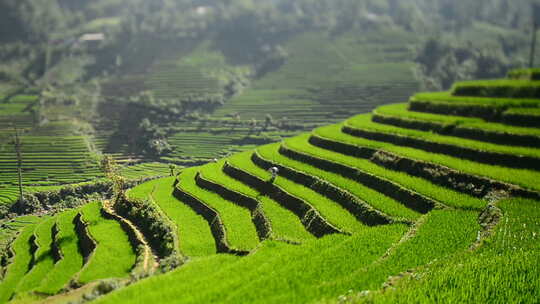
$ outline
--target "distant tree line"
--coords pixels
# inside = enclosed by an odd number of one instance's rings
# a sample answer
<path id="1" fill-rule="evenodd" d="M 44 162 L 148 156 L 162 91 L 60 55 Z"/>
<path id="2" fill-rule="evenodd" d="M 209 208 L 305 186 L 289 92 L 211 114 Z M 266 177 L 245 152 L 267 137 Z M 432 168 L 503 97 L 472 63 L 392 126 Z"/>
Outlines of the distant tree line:
<path id="1" fill-rule="evenodd" d="M 104 70 L 122 72 L 118 67 L 118 53 L 124 54 L 122 67 L 131 67 L 142 60 L 149 45 L 174 41 L 184 41 L 186 45 L 208 38 L 223 54 L 234 63 L 251 65 L 256 68 L 256 75 L 260 76 L 279 67 L 287 58 L 288 53 L 280 46 L 289 36 L 304 31 L 314 30 L 326 32 L 333 36 L 356 30 L 360 35 L 363 30 L 397 27 L 425 36 L 439 37 L 441 33 L 458 33 L 473 26 L 477 21 L 509 29 L 518 29 L 524 32 L 529 28 L 531 16 L 530 1 L 494 0 L 306 0 L 131 0 L 52 0 L 44 1 L 22 0 L 3 0 L 0 4 L 0 61 L 5 62 L 17 62 L 16 58 L 27 58 L 26 66 L 4 64 L 0 71 L 0 79 L 17 82 L 32 81 L 45 74 L 45 66 L 52 64 L 62 56 L 62 46 L 55 43 L 73 38 L 89 30 L 99 30 L 105 32 L 107 39 L 99 47 L 95 54 L 96 62 L 85 68 L 89 78 L 100 75 Z M 461 42 L 439 41 L 437 64 L 424 51 L 434 45 L 429 41 L 419 51 L 418 62 L 422 64 L 421 77 L 433 82 L 435 87 L 446 87 L 451 79 L 496 75 L 495 71 L 516 63 L 510 62 L 516 48 L 522 48 L 526 42 L 506 36 L 500 42 L 503 49 L 493 51 L 475 46 L 464 56 L 464 49 L 469 47 Z M 227 87 L 232 93 L 237 92 L 240 82 L 233 82 Z M 90 21 L 103 22 L 109 26 L 87 27 Z M 453 71 L 443 71 L 452 68 L 454 63 L 466 64 Z M 496 68 L 486 68 L 486 62 L 495 62 Z"/>

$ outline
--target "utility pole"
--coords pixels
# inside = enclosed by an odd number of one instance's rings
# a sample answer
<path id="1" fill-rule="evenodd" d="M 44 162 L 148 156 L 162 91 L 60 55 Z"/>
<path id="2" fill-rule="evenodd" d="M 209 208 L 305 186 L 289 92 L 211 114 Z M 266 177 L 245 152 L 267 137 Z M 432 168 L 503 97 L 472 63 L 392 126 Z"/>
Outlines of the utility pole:
<path id="1" fill-rule="evenodd" d="M 18 132 L 18 130 L 15 126 L 15 147 L 17 158 L 18 179 L 19 191 L 19 200 L 22 200 L 23 198 L 22 176 L 22 162 L 21 147 L 21 143 Z"/>
<path id="2" fill-rule="evenodd" d="M 532 22 L 532 36 L 531 47 L 530 56 L 529 67 L 532 68 L 534 67 L 537 39 L 537 33 L 539 25 L 540 17 L 540 3 L 534 2 L 532 4 L 533 19 Z"/>

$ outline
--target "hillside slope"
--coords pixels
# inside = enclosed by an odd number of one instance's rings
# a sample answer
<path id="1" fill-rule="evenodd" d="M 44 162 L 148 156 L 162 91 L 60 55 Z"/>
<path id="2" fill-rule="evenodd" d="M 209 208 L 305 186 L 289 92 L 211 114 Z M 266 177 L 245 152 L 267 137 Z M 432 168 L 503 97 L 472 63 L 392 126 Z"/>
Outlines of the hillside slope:
<path id="1" fill-rule="evenodd" d="M 84 285 L 66 296 L 72 299 L 77 294 L 92 298 L 116 288 L 105 282 L 92 292 L 93 285 L 107 277 L 124 277 L 115 280 L 117 288 L 131 280 L 132 284 L 97 299 L 97 303 L 139 303 L 143 301 L 158 301 L 163 303 L 240 302 L 274 303 L 339 302 L 510 302 L 533 303 L 538 297 L 538 271 L 535 266 L 539 259 L 538 252 L 540 188 L 536 182 L 540 176 L 539 129 L 534 125 L 523 126 L 522 121 L 533 122 L 540 100 L 536 95 L 537 81 L 521 79 L 459 83 L 450 92 L 435 94 L 417 94 L 408 103 L 383 106 L 368 114 L 362 114 L 337 124 L 322 127 L 282 142 L 263 146 L 203 166 L 184 169 L 176 176 L 144 183 L 130 190 L 127 200 L 101 206 L 95 203 L 73 211 L 29 223 L 11 245 L 1 286 L 3 301 L 39 299 L 56 293 L 71 274 L 72 281 L 64 290 Z M 180 268 L 136 282 L 139 273 L 152 273 L 151 259 L 167 266 L 175 256 L 180 258 Z M 51 269 L 63 274 L 63 279 L 47 290 L 45 273 Z M 76 235 L 81 255 L 73 250 L 73 244 L 60 242 L 58 235 Z M 532 109 L 521 113 L 526 119 L 518 121 L 506 118 L 507 110 Z M 61 295 L 51 298 L 52 303 L 61 303 L 66 297 Z M 105 270 L 104 266 L 114 260 L 115 269 Z M 274 179 L 269 171 L 273 166 L 279 171 Z M 76 263 L 67 267 L 67 258 Z"/>
<path id="2" fill-rule="evenodd" d="M 533 302 L 537 293 L 527 293 L 528 286 L 538 285 L 538 274 L 533 265 L 538 259 L 536 240 L 540 227 L 537 221 L 540 192 L 536 180 L 540 177 L 539 130 L 534 127 L 514 126 L 503 114 L 510 108 L 538 108 L 540 102 L 535 95 L 536 82 L 527 80 L 507 80 L 461 83 L 455 85 L 452 91 L 430 101 L 425 93 L 412 97 L 410 103 L 382 106 L 370 114 L 359 115 L 339 124 L 318 128 L 312 132 L 232 156 L 221 161 L 181 172 L 172 188 L 170 183 L 153 182 L 163 194 L 151 197 L 172 220 L 176 217 L 166 193 L 173 196 L 177 205 L 184 203 L 209 222 L 220 221 L 221 233 L 212 233 L 217 252 L 249 252 L 248 257 L 227 259 L 221 255 L 198 256 L 171 273 L 145 280 L 100 299 L 98 303 L 150 301 L 192 303 L 209 302 L 232 303 L 244 302 L 271 303 L 281 301 L 300 303 L 325 301 L 428 302 L 512 301 Z M 187 246 L 195 236 L 179 218 L 179 250 L 190 257 Z M 497 293 L 471 293 L 474 287 L 485 290 L 504 289 Z M 295 236 L 297 230 L 306 231 L 317 239 Z M 277 167 L 279 172 L 274 180 L 268 170 Z M 231 218 L 233 207 L 246 210 Z M 458 274 L 454 269 L 458 263 L 465 270 Z M 250 245 L 258 236 L 261 242 L 257 247 Z M 278 216 L 276 206 L 289 213 Z M 487 282 L 483 279 L 492 272 L 496 274 Z"/>

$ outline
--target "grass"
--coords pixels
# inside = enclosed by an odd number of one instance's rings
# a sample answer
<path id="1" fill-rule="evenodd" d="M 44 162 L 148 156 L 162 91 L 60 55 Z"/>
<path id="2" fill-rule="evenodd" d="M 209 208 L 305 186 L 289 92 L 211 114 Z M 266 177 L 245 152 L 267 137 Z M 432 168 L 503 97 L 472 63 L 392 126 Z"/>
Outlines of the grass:
<path id="1" fill-rule="evenodd" d="M 378 210 L 398 218 L 404 218 L 408 220 L 414 220 L 418 218 L 420 214 L 403 206 L 403 205 L 381 193 L 364 186 L 361 184 L 337 174 L 326 171 L 315 167 L 286 157 L 279 153 L 279 144 L 274 144 L 261 147 L 257 150 L 261 156 L 268 160 L 278 163 L 282 165 L 317 177 L 323 180 L 328 181 L 341 188 L 348 191 L 359 198 L 363 200 L 371 206 Z M 289 139 L 286 143 L 291 142 Z"/>
<path id="2" fill-rule="evenodd" d="M 460 253 L 466 251 L 475 240 L 480 227 L 477 222 L 478 213 L 469 211 L 445 210 L 436 210 L 429 214 L 415 230 L 417 230 L 410 238 L 406 238 L 391 249 L 388 256 L 382 258 L 366 267 L 360 268 L 341 279 L 321 288 L 317 296 L 321 299 L 332 299 L 327 296 L 329 291 L 338 288 L 343 291 L 342 296 L 347 292 L 358 292 L 368 290 L 379 290 L 382 284 L 388 280 L 390 276 L 395 276 L 405 271 L 412 270 L 420 266 L 451 258 Z"/>
<path id="3" fill-rule="evenodd" d="M 97 245 L 89 260 L 79 274 L 78 281 L 84 284 L 101 279 L 115 277 L 124 277 L 128 276 L 135 262 L 136 258 L 127 236 L 118 222 L 103 218 L 100 212 L 101 205 L 97 202 L 85 205 L 81 210 L 83 214 L 82 219 L 89 225 L 88 230 L 92 238 L 96 241 Z"/>
<path id="4" fill-rule="evenodd" d="M 51 232 L 56 218 L 49 218 L 38 224 L 34 232 L 36 238 L 35 242 L 38 246 L 33 258 L 34 264 L 30 271 L 25 275 L 19 283 L 16 289 L 16 294 L 23 294 L 32 290 L 38 287 L 41 281 L 54 267 L 54 259 L 51 252 L 52 236 Z"/>
<path id="5" fill-rule="evenodd" d="M 411 71 L 413 54 L 403 46 L 418 39 L 414 36 L 399 30 L 392 30 L 384 34 L 393 36 L 392 41 L 380 41 L 380 32 L 368 31 L 359 36 L 354 33 L 348 33 L 334 37 L 326 33 L 314 32 L 304 33 L 288 41 L 284 46 L 289 55 L 286 62 L 277 70 L 268 73 L 254 82 L 246 92 L 233 98 L 216 111 L 215 115 L 223 117 L 232 113 L 238 113 L 244 119 L 264 120 L 267 113 L 275 119 L 281 119 L 285 117 L 290 121 L 297 123 L 322 124 L 343 119 L 356 113 L 368 111 L 377 105 L 389 100 L 404 100 L 417 89 L 417 82 L 413 80 Z"/>
<path id="6" fill-rule="evenodd" d="M 370 115 L 361 115 L 342 123 L 317 129 L 313 132 L 238 154 L 214 163 L 182 170 L 178 176 L 158 179 L 140 185 L 129 191 L 130 198 L 147 199 L 158 206 L 175 226 L 180 252 L 189 257 L 182 266 L 168 273 L 144 279 L 97 299 L 97 303 L 135 303 L 155 301 L 161 303 L 242 303 L 445 302 L 450 303 L 475 302 L 536 302 L 540 280 L 537 271 L 540 229 L 540 208 L 537 201 L 514 198 L 493 202 L 504 211 L 499 224 L 487 239 L 480 241 L 487 201 L 439 186 L 426 179 L 416 177 L 378 165 L 367 156 L 354 157 L 309 144 L 309 137 L 314 136 L 446 166 L 470 174 L 483 176 L 537 190 L 540 173 L 532 170 L 507 168 L 456 158 L 457 154 L 444 155 L 348 135 L 342 132 L 343 125 L 417 138 L 430 142 L 515 155 L 540 156 L 540 149 L 510 147 L 373 123 Z M 247 94 L 233 98 L 217 115 L 226 115 L 235 110 L 246 116 L 273 114 L 278 120 L 290 112 L 292 122 L 317 124 L 346 115 L 347 111 L 375 105 L 386 94 L 400 94 L 411 89 L 411 83 L 400 82 L 411 74 L 405 50 L 395 48 L 406 43 L 408 37 L 396 37 L 396 42 L 375 47 L 371 37 L 338 36 L 333 43 L 320 46 L 320 34 L 306 33 L 289 43 L 290 58 L 281 68 L 257 79 Z M 137 259 L 119 222 L 102 217 L 98 202 L 17 229 L 22 231 L 11 247 L 17 253 L 7 268 L 7 275 L 0 285 L 0 302 L 5 302 L 16 292 L 37 291 L 53 295 L 73 277 L 83 284 L 104 278 L 128 276 Z M 386 215 L 408 221 L 368 227 L 336 202 L 307 187 L 279 175 L 272 184 L 313 207 L 328 223 L 350 234 L 332 234 L 317 238 L 308 232 L 299 217 L 286 208 L 287 201 L 276 201 L 222 171 L 226 162 L 262 180 L 269 180 L 272 175 L 251 160 L 255 152 L 266 160 L 324 181 L 350 193 Z M 156 66 L 150 84 L 163 96 L 178 97 L 179 92 L 190 92 L 188 86 L 202 91 L 222 84 L 209 85 L 199 79 L 221 81 L 225 62 L 220 54 L 202 52 L 175 63 L 175 67 Z M 86 159 L 85 149 L 75 148 L 77 139 L 61 136 L 62 126 L 51 126 L 33 139 L 28 137 L 31 146 L 41 149 L 46 146 L 41 135 L 58 132 L 53 138 L 67 138 L 56 147 L 36 153 L 26 152 L 32 164 L 41 165 L 52 177 L 42 183 L 50 188 L 73 178 L 75 172 L 89 178 L 92 174 L 91 164 L 82 169 L 77 166 Z M 185 150 L 178 149 L 171 159 L 194 163 L 246 148 L 227 146 L 239 131 L 200 134 L 178 127 L 174 145 L 186 144 Z M 406 104 L 379 107 L 376 113 L 401 119 L 436 123 L 443 127 L 474 128 L 489 132 L 521 135 L 540 134 L 537 129 L 506 126 L 478 119 L 408 111 Z M 420 94 L 411 100 L 421 98 L 450 107 L 469 105 L 487 108 L 471 114 L 498 117 L 506 110 L 517 108 L 516 114 L 540 108 L 539 100 L 508 98 L 457 97 L 446 92 Z M 198 173 L 210 181 L 254 199 L 272 226 L 272 237 L 260 242 L 251 211 L 198 186 L 195 178 Z M 172 196 L 175 185 L 216 212 L 226 231 L 226 239 L 231 248 L 250 252 L 244 257 L 228 254 L 216 254 L 216 243 L 208 222 L 188 205 Z M 504 81 L 457 84 L 456 88 L 468 94 L 510 96 L 528 91 L 536 82 Z M 90 234 L 98 243 L 86 266 L 82 264 L 72 220 L 77 211 L 82 213 Z M 407 207 L 411 197 L 387 185 L 387 181 L 447 206 L 421 214 Z M 131 177 L 168 174 L 167 164 L 153 163 L 125 168 L 124 175 Z M 308 159 L 296 161 L 285 149 L 339 165 L 349 173 L 350 178 L 317 167 Z M 51 226 L 58 223 L 61 249 L 65 257 L 56 264 L 50 263 Z M 355 169 L 383 180 L 381 188 L 370 182 L 371 189 L 353 180 Z M 14 196 L 12 176 L 6 175 L 5 182 L 0 181 L 0 200 Z M 28 272 L 32 258 L 29 240 L 34 232 L 39 246 L 36 265 Z M 0 169 L 12 167 L 12 156 L 0 152 Z M 44 171 L 27 171 L 26 176 L 37 181 Z M 171 89 L 167 85 L 185 79 L 186 83 Z M 346 46 L 364 43 L 362 52 Z M 382 60 L 394 55 L 392 63 L 372 64 Z M 307 47 L 310 54 L 294 53 Z M 393 85 L 397 88 L 393 93 L 385 93 Z M 364 104 L 357 101 L 369 95 Z M 199 144 L 214 139 L 212 144 Z M 7 241 L 12 233 L 2 237 Z"/>
<path id="7" fill-rule="evenodd" d="M 295 214 L 279 205 L 279 203 L 238 181 L 223 173 L 222 168 L 225 160 L 222 160 L 217 163 L 212 163 L 201 168 L 201 173 L 206 179 L 222 185 L 229 189 L 255 199 L 259 202 L 260 207 L 269 221 L 272 229 L 272 239 L 279 239 L 300 242 L 313 239 L 314 236 L 307 232 L 300 220 Z"/>
<path id="8" fill-rule="evenodd" d="M 379 115 L 388 116 L 402 120 L 408 120 L 433 123 L 438 125 L 442 128 L 453 126 L 456 126 L 460 128 L 471 128 L 478 129 L 481 131 L 489 131 L 506 134 L 529 135 L 540 136 L 540 129 L 511 126 L 499 123 L 494 123 L 486 122 L 478 118 L 470 118 L 457 116 L 443 115 L 410 111 L 408 109 L 408 104 L 402 103 L 404 104 L 395 104 L 382 106 L 373 111 L 374 114 Z M 517 108 L 525 112 L 530 111 L 530 109 L 524 108 Z M 539 111 L 540 109 L 534 109 Z"/>
<path id="9" fill-rule="evenodd" d="M 34 232 L 35 228 L 37 224 L 32 224 L 25 227 L 18 236 L 12 245 L 12 249 L 15 255 L 11 263 L 7 268 L 7 272 L 0 284 L 0 303 L 7 303 L 15 291 L 19 282 L 24 276 L 27 273 L 30 262 L 32 258 L 29 241 Z"/>
<path id="10" fill-rule="evenodd" d="M 194 168 L 184 169 L 178 177 L 179 181 L 178 187 L 186 191 L 203 202 L 218 213 L 225 227 L 227 240 L 230 246 L 236 249 L 245 250 L 251 250 L 257 246 L 259 241 L 255 227 L 251 219 L 251 215 L 250 211 L 231 202 L 223 199 L 218 195 L 212 192 L 203 189 L 196 185 L 195 180 L 195 176 L 199 168 Z"/>
<path id="11" fill-rule="evenodd" d="M 508 73 L 508 78 L 511 79 L 533 80 L 539 80 L 540 78 L 540 69 L 538 68 L 530 68 L 528 69 L 519 69 L 513 70 Z"/>
<path id="12" fill-rule="evenodd" d="M 128 303 L 148 299 L 164 302 L 195 303 L 224 302 L 229 303 L 248 302 L 262 302 L 277 294 L 287 294 L 287 303 L 292 298 L 294 303 L 303 298 L 308 291 L 312 291 L 340 276 L 348 274 L 354 269 L 371 263 L 398 239 L 405 230 L 404 225 L 390 225 L 365 230 L 351 237 L 340 235 L 332 235 L 297 246 L 266 240 L 258 251 L 232 264 L 227 264 L 223 267 L 215 268 L 215 272 L 200 271 L 208 268 L 205 264 L 213 265 L 209 262 L 200 260 L 160 278 L 153 278 L 114 293 L 102 299 L 98 303 L 124 302 Z M 174 288 L 163 287 L 170 286 L 174 283 Z"/>
<path id="13" fill-rule="evenodd" d="M 36 291 L 47 294 L 56 294 L 66 286 L 69 281 L 83 266 L 83 257 L 79 251 L 78 242 L 78 237 L 75 232 L 75 225 L 73 224 L 73 220 L 78 210 L 70 210 L 57 215 L 56 219 L 56 223 L 58 226 L 58 233 L 57 238 L 62 256 L 62 259 L 57 262 L 52 270 L 44 277 Z"/>
<path id="14" fill-rule="evenodd" d="M 518 98 L 520 99 L 508 98 L 503 98 L 499 97 L 495 98 L 487 97 L 459 96 L 454 96 L 449 92 L 424 92 L 420 93 L 416 93 L 409 101 L 416 102 L 443 103 L 451 106 L 468 105 L 475 105 L 489 107 L 496 109 L 503 110 L 510 107 L 523 107 L 536 108 L 540 107 L 540 100 L 536 99 Z"/>
<path id="15" fill-rule="evenodd" d="M 455 83 L 452 89 L 452 93 L 457 96 L 469 96 L 492 97 L 524 98 L 536 98 L 540 97 L 540 81 L 505 79 L 500 79 L 496 80 L 478 80 L 461 82 Z"/>
<path id="16" fill-rule="evenodd" d="M 37 223 L 41 220 L 38 216 L 32 215 L 27 215 L 25 216 L 21 216 L 14 219 L 4 219 L 0 220 L 0 246 L 7 246 L 11 240 L 13 238 L 24 228 L 29 225 Z"/>
<path id="17" fill-rule="evenodd" d="M 131 166 L 126 166 L 121 169 L 121 175 L 129 179 L 135 179 L 147 177 L 158 176 L 165 176 L 169 175 L 170 170 L 168 165 L 163 163 L 155 162 L 146 162 L 148 163 L 143 163 Z"/>
<path id="18" fill-rule="evenodd" d="M 486 206 L 483 200 L 466 195 L 438 185 L 434 184 L 427 180 L 409 175 L 404 173 L 383 168 L 365 159 L 360 159 L 319 148 L 310 144 L 308 140 L 309 135 L 304 135 L 285 141 L 286 145 L 294 150 L 313 155 L 317 157 L 332 160 L 350 167 L 359 169 L 389 180 L 394 182 L 403 187 L 417 192 L 449 206 L 460 208 L 465 208 L 480 209 Z"/>
<path id="19" fill-rule="evenodd" d="M 466 173 L 490 178 L 518 185 L 535 190 L 540 190 L 540 185 L 535 182 L 540 176 L 539 172 L 523 169 L 516 169 L 478 163 L 476 162 L 440 154 L 430 153 L 422 150 L 371 140 L 361 138 L 348 135 L 341 132 L 342 124 L 337 124 L 315 130 L 315 134 L 334 140 L 355 145 L 379 149 L 414 159 L 435 163 L 455 169 Z"/>
<path id="20" fill-rule="evenodd" d="M 473 252 L 463 252 L 448 260 L 441 260 L 421 268 L 416 276 L 407 276 L 393 289 L 380 293 L 375 293 L 368 297 L 356 296 L 351 298 L 351 302 L 402 303 L 422 303 L 426 302 L 449 303 L 485 303 L 489 302 L 508 303 L 535 303 L 540 297 L 539 286 L 540 280 L 537 274 L 540 228 L 540 209 L 537 201 L 516 198 L 504 200 L 498 204 L 504 214 L 499 224 L 494 231 L 494 235 L 486 240 L 483 247 Z"/>
<path id="21" fill-rule="evenodd" d="M 505 115 L 512 115 L 531 116 L 540 116 L 540 108 L 510 108 L 503 113 Z"/>
<path id="22" fill-rule="evenodd" d="M 346 124 L 351 127 L 374 132 L 386 134 L 391 134 L 409 137 L 431 142 L 444 144 L 467 148 L 476 150 L 503 154 L 523 156 L 527 156 L 536 158 L 540 158 L 540 149 L 521 147 L 506 146 L 455 137 L 439 135 L 433 133 L 407 129 L 380 124 L 372 122 L 370 114 L 364 114 L 347 120 Z"/>
<path id="23" fill-rule="evenodd" d="M 194 257 L 207 256 L 215 253 L 216 249 L 215 242 L 210 230 L 208 223 L 203 218 L 182 202 L 175 198 L 172 194 L 175 177 L 167 177 L 144 183 L 130 190 L 128 195 L 133 198 L 144 199 L 149 199 L 155 203 L 167 216 L 175 225 L 177 230 L 176 232 L 179 239 L 179 249 L 185 256 Z"/>
<path id="24" fill-rule="evenodd" d="M 23 181 L 23 185 L 27 187 L 40 186 L 56 186 L 64 184 L 84 182 L 93 180 L 103 176 L 97 164 L 92 155 L 89 151 L 83 136 L 51 136 L 23 135 L 21 138 L 22 147 L 21 151 L 22 157 Z M 9 141 L 3 141 L 0 145 L 0 170 L 3 174 L 0 178 L 0 189 L 4 188 L 8 190 L 9 194 L 0 198 L 0 202 L 11 203 L 17 198 L 12 194 L 14 188 L 17 184 L 17 168 L 16 155 L 14 147 Z"/>
<path id="25" fill-rule="evenodd" d="M 323 218 L 336 227 L 350 233 L 358 232 L 366 229 L 366 226 L 360 222 L 351 214 L 341 206 L 316 192 L 304 186 L 278 176 L 273 184 L 287 191 L 290 194 L 303 200 L 317 210 Z M 271 174 L 265 170 L 255 165 L 250 158 L 252 152 L 244 152 L 231 157 L 229 160 L 232 165 L 264 180 L 270 180 Z"/>

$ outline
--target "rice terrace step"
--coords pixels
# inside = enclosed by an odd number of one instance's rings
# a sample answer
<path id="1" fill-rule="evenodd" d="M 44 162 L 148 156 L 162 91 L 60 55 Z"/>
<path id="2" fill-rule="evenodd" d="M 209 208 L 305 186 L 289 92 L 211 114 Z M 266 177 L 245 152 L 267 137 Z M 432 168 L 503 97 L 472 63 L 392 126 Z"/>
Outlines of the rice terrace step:
<path id="1" fill-rule="evenodd" d="M 125 303 L 538 303 L 540 298 L 540 69 L 520 67 L 529 59 L 533 67 L 537 51 L 527 42 L 540 24 L 540 5 L 505 0 L 451 1 L 332 0 L 214 1 L 134 0 L 48 1 L 17 0 L 0 2 L 0 304 Z M 528 19 L 533 12 L 538 22 Z"/>
<path id="2" fill-rule="evenodd" d="M 539 130 L 531 127 L 505 127 L 504 122 L 493 123 L 482 119 L 416 112 L 412 106 L 400 104 L 378 108 L 372 116 L 358 116 L 335 126 L 324 127 L 277 144 L 271 144 L 199 167 L 183 169 L 175 176 L 144 183 L 130 190 L 126 199 L 152 205 L 156 213 L 164 218 L 163 226 L 176 236 L 180 266 L 168 275 L 155 275 L 123 288 L 98 299 L 98 303 L 153 301 L 208 302 L 232 288 L 227 301 L 273 302 L 278 294 L 294 302 L 303 302 L 323 297 L 337 297 L 347 289 L 375 290 L 390 277 L 415 269 L 422 274 L 426 266 L 434 272 L 427 275 L 443 282 L 450 279 L 448 270 L 459 257 L 465 260 L 463 280 L 473 275 L 473 263 L 490 259 L 502 241 L 521 247 L 521 255 L 532 255 L 537 228 L 538 204 L 531 200 L 540 198 L 539 189 L 533 183 L 540 174 L 534 164 L 535 148 L 518 148 L 526 137 L 529 145 L 537 145 Z M 41 219 L 23 229 L 10 245 L 1 284 L 2 301 L 23 299 L 34 294 L 56 294 L 110 277 L 126 278 L 137 269 L 148 269 L 148 257 L 161 264 L 157 248 L 147 241 L 148 223 L 131 221 L 115 211 L 114 201 L 101 205 L 96 203 Z M 487 137 L 475 136 L 474 141 L 462 139 L 461 126 L 476 129 Z M 529 236 L 517 242 L 504 235 L 515 232 L 518 226 L 531 231 Z M 502 166 L 528 177 L 518 183 L 503 176 Z M 520 280 L 523 264 L 508 264 L 505 273 L 515 273 Z M 406 273 L 402 284 L 412 284 L 421 290 L 434 283 L 411 281 Z M 481 156 L 488 151 L 500 151 L 508 162 Z M 375 298 L 402 293 L 411 297 L 416 291 L 399 291 L 375 294 Z M 463 171 L 459 163 L 462 158 L 479 165 Z M 491 142 L 499 130 L 508 130 L 496 147 Z M 442 173 L 469 183 L 442 181 Z M 435 137 L 424 131 L 426 125 L 430 130 L 445 136 Z M 274 180 L 268 170 L 275 166 L 279 172 Z M 456 145 L 456 149 L 437 149 L 437 145 Z M 475 150 L 478 155 L 459 153 L 460 149 Z M 300 284 L 293 289 L 283 289 L 285 284 Z M 516 215 L 519 205 L 528 215 Z M 210 273 L 201 270 L 221 265 Z M 198 292 L 182 293 L 193 287 Z M 397 137 L 412 138 L 407 143 Z M 300 278 L 293 274 L 304 269 Z M 432 142 L 425 146 L 419 139 Z M 494 102 L 495 109 L 504 101 Z M 213 286 L 204 289 L 195 286 Z"/>

